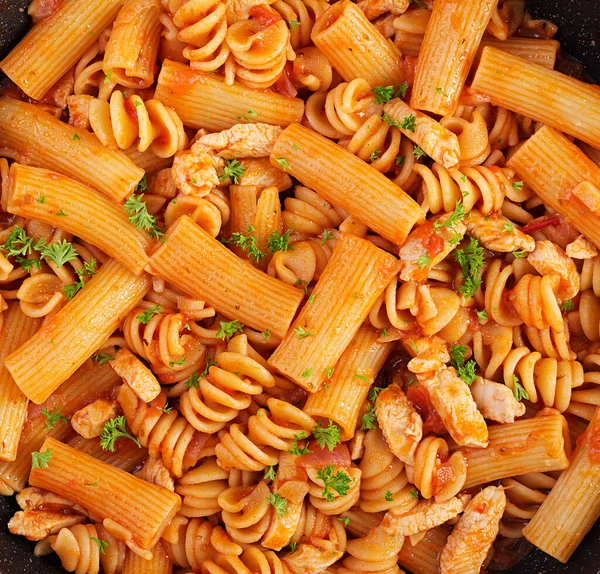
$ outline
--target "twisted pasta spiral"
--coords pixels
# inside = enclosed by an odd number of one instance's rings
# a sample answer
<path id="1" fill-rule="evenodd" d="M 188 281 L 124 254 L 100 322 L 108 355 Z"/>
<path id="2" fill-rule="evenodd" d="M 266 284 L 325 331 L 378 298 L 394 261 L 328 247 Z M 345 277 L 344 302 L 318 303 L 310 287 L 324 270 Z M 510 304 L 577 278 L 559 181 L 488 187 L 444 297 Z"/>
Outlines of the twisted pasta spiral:
<path id="1" fill-rule="evenodd" d="M 587 289 L 581 293 L 578 311 L 570 314 L 568 318 L 570 327 L 576 333 L 584 336 L 592 342 L 596 342 L 600 340 L 600 299 L 595 294 L 594 289 Z"/>
<path id="2" fill-rule="evenodd" d="M 483 163 L 490 154 L 491 148 L 489 141 L 486 121 L 480 111 L 476 109 L 473 113 L 471 121 L 461 118 L 453 117 L 443 118 L 440 123 L 449 130 L 457 135 L 461 152 L 460 166 L 465 167 L 478 165 Z"/>
<path id="3" fill-rule="evenodd" d="M 207 561 L 214 559 L 220 553 L 231 555 L 240 555 L 243 549 L 231 540 L 220 526 L 216 527 L 208 521 L 201 518 L 194 518 L 186 524 L 180 525 L 177 541 L 169 545 L 170 555 L 175 565 L 185 568 L 190 568 L 194 571 L 200 572 L 203 564 Z"/>
<path id="4" fill-rule="evenodd" d="M 291 285 L 307 285 L 314 280 L 318 280 L 331 256 L 333 249 L 333 241 L 327 241 L 324 245 L 321 240 L 313 238 L 305 241 L 291 242 L 294 250 L 278 251 L 272 257 L 267 269 L 269 274 Z"/>
<path id="5" fill-rule="evenodd" d="M 286 24 L 278 13 L 267 5 L 261 5 L 250 8 L 250 19 L 236 22 L 227 29 L 226 41 L 231 51 L 230 55 L 225 65 L 225 76 L 227 85 L 233 84 L 235 76 L 243 84 L 251 88 L 262 89 L 267 88 L 274 84 L 282 73 L 288 59 L 293 60 L 295 56 L 290 43 L 290 32 Z"/>
<path id="6" fill-rule="evenodd" d="M 422 181 L 422 207 L 432 213 L 450 212 L 454 210 L 457 201 L 462 201 L 467 211 L 472 210 L 477 204 L 479 210 L 485 215 L 501 209 L 506 196 L 512 194 L 511 180 L 514 176 L 514 172 L 507 168 L 479 166 L 471 167 L 463 167 L 458 170 L 450 172 L 440 164 L 436 162 L 430 168 L 422 164 L 415 164 L 413 169 L 420 177 Z"/>
<path id="7" fill-rule="evenodd" d="M 197 387 L 192 387 L 181 395 L 180 402 L 180 408 L 183 415 L 194 429 L 212 434 L 219 431 L 241 411 L 248 408 L 252 401 L 252 397 L 261 393 L 264 387 L 275 387 L 275 380 L 272 374 L 262 365 L 253 358 L 236 352 L 227 351 L 220 354 L 218 358 L 218 366 L 211 366 L 207 375 L 200 380 Z"/>
<path id="8" fill-rule="evenodd" d="M 268 501 L 270 490 L 264 481 L 254 486 L 237 486 L 229 488 L 219 495 L 218 502 L 222 509 L 222 520 L 230 537 L 238 543 L 249 544 L 259 541 L 268 529 L 271 518 L 271 507 Z"/>
<path id="9" fill-rule="evenodd" d="M 509 298 L 521 320 L 528 326 L 540 329 L 551 327 L 556 331 L 563 331 L 563 319 L 557 295 L 561 276 L 553 274 L 541 277 L 528 274 L 521 278 L 509 294 Z"/>
<path id="10" fill-rule="evenodd" d="M 522 537 L 522 529 L 535 514 L 556 482 L 555 478 L 543 473 L 531 473 L 512 478 L 503 479 L 501 483 L 505 490 L 507 498 L 507 505 L 502 519 L 500 523 L 499 532 L 503 537 L 514 539 Z"/>
<path id="11" fill-rule="evenodd" d="M 596 255 L 594 258 L 583 260 L 580 283 L 580 288 L 582 292 L 592 288 L 594 295 L 600 298 L 600 255 Z"/>
<path id="12" fill-rule="evenodd" d="M 225 41 L 227 29 L 226 4 L 220 0 L 167 0 L 167 7 L 173 18 L 173 22 L 179 31 L 177 36 L 178 40 L 186 44 L 182 55 L 190 61 L 190 66 L 195 69 L 207 72 L 215 71 L 225 63 L 230 53 L 229 46 Z"/>
<path id="13" fill-rule="evenodd" d="M 340 225 L 344 218 L 342 214 L 328 202 L 319 196 L 314 191 L 302 186 L 297 186 L 294 191 L 294 197 L 289 197 L 285 199 L 282 214 L 283 225 L 285 230 L 293 230 L 298 233 L 309 235 L 316 235 L 321 233 L 326 229 L 336 228 Z"/>
<path id="14" fill-rule="evenodd" d="M 267 403 L 268 411 L 262 408 L 254 415 L 249 418 L 246 425 L 233 424 L 228 432 L 222 436 L 221 441 L 215 448 L 220 467 L 227 469 L 233 468 L 257 471 L 277 463 L 278 457 L 276 451 L 287 451 L 292 447 L 295 437 L 302 433 L 307 436 L 311 433 L 315 425 L 314 419 L 293 405 L 275 398 L 268 398 Z"/>
<path id="15" fill-rule="evenodd" d="M 313 45 L 297 50 L 295 59 L 292 65 L 291 72 L 291 78 L 292 84 L 299 87 L 304 87 L 313 92 L 328 90 L 333 80 L 333 69 L 328 59 Z"/>
<path id="16" fill-rule="evenodd" d="M 153 307 L 148 302 L 147 307 L 138 307 L 128 314 L 123 325 L 123 333 L 128 346 L 132 351 L 149 362 L 154 372 L 166 383 L 171 383 L 188 380 L 196 370 L 203 369 L 205 362 L 205 347 L 191 330 L 193 322 L 186 311 L 177 313 L 171 308 L 153 315 L 149 321 L 145 323 L 144 312 Z M 204 305 L 196 303 L 196 307 L 200 306 L 207 316 L 215 313 L 213 309 L 204 309 Z M 184 309 L 191 311 L 190 305 L 186 305 L 187 298 L 182 298 Z"/>
<path id="17" fill-rule="evenodd" d="M 143 152 L 149 149 L 159 157 L 166 158 L 170 157 L 187 146 L 188 141 L 181 120 L 175 111 L 165 106 L 159 100 L 153 99 L 145 101 L 138 95 L 133 95 L 125 99 L 120 91 L 114 91 L 110 98 L 110 103 L 99 99 L 94 99 L 89 102 L 89 120 L 91 128 L 102 144 L 111 149 L 128 149 L 137 141 L 137 150 Z"/>
<path id="18" fill-rule="evenodd" d="M 267 551 L 261 548 L 250 546 L 244 550 L 240 556 L 224 555 L 219 555 L 213 560 L 206 561 L 203 565 L 203 569 L 209 574 L 291 574 L 291 572 L 284 562 L 272 551 Z"/>
<path id="19" fill-rule="evenodd" d="M 344 136 L 353 136 L 367 120 L 374 115 L 381 116 L 382 104 L 375 104 L 375 98 L 367 81 L 361 78 L 357 78 L 348 83 L 342 82 L 326 94 L 323 92 L 315 93 L 308 98 L 306 106 L 306 116 L 311 128 L 329 138 L 340 138 Z"/>
<path id="20" fill-rule="evenodd" d="M 382 531 L 379 527 L 375 527 L 364 537 L 348 541 L 346 550 L 349 555 L 342 562 L 342 566 L 337 570 L 337 574 L 356 574 L 362 572 L 368 572 L 372 574 L 402 574 L 397 564 L 397 558 L 404 541 L 403 537 L 397 536 L 391 536 Z"/>
<path id="21" fill-rule="evenodd" d="M 337 476 L 340 472 L 349 476 L 349 487 L 346 494 L 342 495 L 335 489 L 325 488 L 325 482 L 318 476 L 319 472 L 319 468 L 308 467 L 306 470 L 309 480 L 309 487 L 310 501 L 312 505 L 326 515 L 338 515 L 349 509 L 358 502 L 360 495 L 361 470 L 354 466 L 349 468 L 337 467 L 333 467 L 332 475 Z M 325 492 L 328 492 L 332 500 L 328 500 Z"/>
<path id="22" fill-rule="evenodd" d="M 119 391 L 118 400 L 122 408 L 132 432 L 148 450 L 151 456 L 161 456 L 164 465 L 177 477 L 181 477 L 185 471 L 193 466 L 199 459 L 202 446 L 206 438 L 199 433 L 175 410 L 167 412 L 163 411 L 166 401 L 166 395 L 163 391 L 152 403 L 146 404 L 139 399 L 128 385 L 123 385 Z"/>
<path id="23" fill-rule="evenodd" d="M 517 377 L 529 395 L 529 400 L 534 403 L 541 399 L 546 407 L 553 407 L 562 412 L 568 408 L 571 398 L 571 389 L 582 385 L 584 381 L 584 373 L 582 364 L 577 361 L 559 360 L 552 358 L 543 358 L 539 352 L 532 352 L 526 347 L 518 347 L 509 353 L 504 362 L 504 383 L 512 389 L 514 385 L 513 375 Z M 540 395 L 538 399 L 538 390 Z"/>
<path id="24" fill-rule="evenodd" d="M 359 466 L 361 472 L 360 495 L 359 506 L 363 511 L 372 513 L 386 511 L 392 508 L 398 508 L 401 513 L 414 505 L 415 499 L 410 495 L 411 487 L 408 482 L 403 463 L 389 450 L 379 429 L 372 429 L 367 432 L 364 441 L 364 454 Z"/>
<path id="25" fill-rule="evenodd" d="M 526 326 L 515 327 L 515 345 L 521 346 L 525 346 L 520 332 L 524 333 L 529 344 L 534 350 L 539 352 L 542 356 L 557 359 L 571 360 L 576 358 L 576 353 L 571 349 L 570 342 L 570 333 L 568 323 L 564 319 L 562 331 L 556 331 L 552 328 L 542 329 L 541 330 Z"/>
<path id="26" fill-rule="evenodd" d="M 126 547 L 122 541 L 113 536 L 100 524 L 79 524 L 66 528 L 62 528 L 57 535 L 49 537 L 36 546 L 36 555 L 44 554 L 52 550 L 58 555 L 65 570 L 79 574 L 97 574 L 100 570 L 100 565 L 104 574 L 115 574 L 120 573 L 125 559 Z M 99 544 L 96 540 L 108 543 L 101 552 Z"/>
<path id="27" fill-rule="evenodd" d="M 430 11 L 424 8 L 415 8 L 411 7 L 403 14 L 394 19 L 393 24 L 395 31 L 394 43 L 401 50 L 403 54 L 413 57 L 418 57 L 428 23 L 431 15 Z"/>
<path id="28" fill-rule="evenodd" d="M 221 508 L 218 502 L 218 496 L 228 488 L 229 473 L 221 468 L 217 463 L 216 457 L 212 456 L 202 461 L 200 465 L 184 474 L 176 483 L 175 492 L 182 497 L 182 506 L 179 512 L 183 516 L 192 518 L 210 516 L 219 512 Z"/>
<path id="29" fill-rule="evenodd" d="M 117 84 L 112 78 L 108 78 L 103 70 L 103 60 L 102 58 L 112 31 L 111 25 L 98 36 L 98 40 L 82 55 L 75 67 L 74 72 L 74 85 L 73 92 L 75 96 L 86 95 L 93 95 L 104 101 L 107 101 Z"/>
<path id="30" fill-rule="evenodd" d="M 501 5 L 497 6 L 492 13 L 492 16 L 487 27 L 487 32 L 499 40 L 505 40 L 514 34 L 519 27 L 525 15 L 525 2 L 522 0 L 505 0 Z"/>
<path id="31" fill-rule="evenodd" d="M 322 0 L 278 0 L 270 6 L 277 11 L 286 22 L 297 22 L 300 24 L 292 26 L 290 23 L 291 44 L 294 50 L 308 46 L 311 42 L 311 33 L 315 22 L 329 6 L 328 3 Z"/>
<path id="32" fill-rule="evenodd" d="M 413 471 L 414 484 L 425 499 L 435 498 L 436 502 L 443 502 L 452 498 L 461 491 L 466 480 L 467 464 L 464 454 L 457 450 L 450 456 L 447 442 L 442 438 L 430 436 L 425 438 L 419 443 L 415 456 L 415 463 Z"/>

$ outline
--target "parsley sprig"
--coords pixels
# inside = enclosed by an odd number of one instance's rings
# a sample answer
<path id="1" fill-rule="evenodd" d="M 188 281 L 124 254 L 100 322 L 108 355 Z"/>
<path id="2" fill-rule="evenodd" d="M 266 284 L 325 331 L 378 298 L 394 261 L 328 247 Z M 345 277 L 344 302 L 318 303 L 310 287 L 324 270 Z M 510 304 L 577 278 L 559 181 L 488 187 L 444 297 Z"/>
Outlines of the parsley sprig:
<path id="1" fill-rule="evenodd" d="M 265 498 L 271 506 L 273 506 L 278 517 L 285 516 L 288 512 L 288 500 L 276 492 Z"/>
<path id="2" fill-rule="evenodd" d="M 275 253 L 278 251 L 286 251 L 294 249 L 293 244 L 291 247 L 289 244 L 290 235 L 293 231 L 291 228 L 282 235 L 276 230 L 272 231 L 268 238 L 267 242 L 267 246 L 271 253 Z"/>
<path id="3" fill-rule="evenodd" d="M 137 444 L 140 449 L 142 445 L 138 439 L 127 432 L 126 423 L 126 416 L 118 416 L 108 421 L 104 426 L 101 433 L 100 445 L 102 449 L 114 452 L 115 448 L 115 443 L 118 438 L 128 438 Z"/>
<path id="4" fill-rule="evenodd" d="M 254 234 L 256 231 L 255 226 L 249 225 L 246 230 L 246 235 L 240 232 L 236 232 L 232 233 L 231 237 L 227 239 L 221 239 L 222 243 L 235 245 L 239 247 L 258 263 L 260 261 L 267 255 L 258 248 L 257 239 Z"/>
<path id="5" fill-rule="evenodd" d="M 452 344 L 450 351 L 451 359 L 451 364 L 456 370 L 458 374 L 469 387 L 479 377 L 475 375 L 476 362 L 472 360 L 465 361 L 468 348 L 464 345 L 456 344 Z"/>
<path id="6" fill-rule="evenodd" d="M 124 202 L 124 208 L 128 216 L 129 221 L 137 228 L 145 230 L 153 239 L 157 239 L 163 235 L 163 231 L 158 229 L 156 217 L 149 214 L 146 203 L 142 200 L 143 194 L 137 195 L 133 194 Z"/>
<path id="7" fill-rule="evenodd" d="M 37 468 L 44 469 L 48 468 L 49 461 L 53 458 L 54 454 L 49 448 L 43 452 L 31 452 L 32 462 L 32 469 Z"/>
<path id="8" fill-rule="evenodd" d="M 341 496 L 346 496 L 352 483 L 351 477 L 345 472 L 340 470 L 341 471 L 336 472 L 336 468 L 332 465 L 328 465 L 317 470 L 317 478 L 323 481 L 324 485 L 322 496 L 326 501 L 331 502 L 335 500 L 334 490 Z"/>
<path id="9" fill-rule="evenodd" d="M 484 251 L 476 238 L 471 237 L 467 246 L 462 249 L 457 249 L 453 254 L 454 258 L 460 266 L 462 271 L 461 278 L 463 281 L 459 288 L 459 292 L 467 298 L 473 297 L 482 283 L 482 273 L 485 266 Z"/>
<path id="10" fill-rule="evenodd" d="M 240 179 L 243 175 L 246 169 L 246 167 L 240 163 L 236 158 L 226 162 L 223 175 L 218 179 L 225 180 L 229 178 L 234 184 L 238 184 Z"/>
<path id="11" fill-rule="evenodd" d="M 152 319 L 155 315 L 159 314 L 163 311 L 163 307 L 157 304 L 146 310 L 142 313 L 136 316 L 136 318 L 140 323 L 144 324 L 148 324 Z"/>
<path id="12" fill-rule="evenodd" d="M 93 257 L 89 262 L 85 262 L 82 268 L 76 270 L 76 274 L 78 275 L 78 280 L 74 283 L 70 285 L 66 285 L 62 287 L 62 291 L 69 301 L 86 285 L 83 278 L 93 276 L 96 272 L 96 261 Z"/>
<path id="13" fill-rule="evenodd" d="M 55 412 L 51 412 L 46 408 L 42 409 L 41 413 L 46 417 L 46 422 L 43 431 L 48 431 L 52 429 L 59 421 L 62 421 L 69 425 L 70 420 L 63 415 L 59 406 L 53 411 Z"/>
<path id="14" fill-rule="evenodd" d="M 341 440 L 340 436 L 341 432 L 340 427 L 332 421 L 330 419 L 328 426 L 324 427 L 318 422 L 312 433 L 316 441 L 320 448 L 327 448 L 330 452 L 334 450 L 337 445 L 340 444 Z"/>
<path id="15" fill-rule="evenodd" d="M 293 437 L 293 444 L 292 448 L 287 451 L 296 456 L 301 456 L 305 454 L 309 454 L 313 451 L 306 447 L 300 447 L 299 442 L 307 437 L 307 434 L 303 431 Z"/>
<path id="16" fill-rule="evenodd" d="M 243 331 L 244 326 L 239 320 L 234 320 L 229 322 L 220 321 L 220 327 L 216 334 L 216 338 L 223 340 L 228 340 L 233 337 L 237 333 Z"/>

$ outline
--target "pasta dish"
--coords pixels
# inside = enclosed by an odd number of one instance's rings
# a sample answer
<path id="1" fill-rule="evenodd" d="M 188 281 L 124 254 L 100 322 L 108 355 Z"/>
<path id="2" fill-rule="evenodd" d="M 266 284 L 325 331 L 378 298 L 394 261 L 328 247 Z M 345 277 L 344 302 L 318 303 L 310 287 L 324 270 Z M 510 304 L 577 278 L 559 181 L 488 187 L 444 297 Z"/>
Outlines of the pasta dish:
<path id="1" fill-rule="evenodd" d="M 11 533 L 35 542 L 35 556 L 54 554 L 68 572 L 119 574 L 474 574 L 511 568 L 529 546 L 566 563 L 600 515 L 600 91 L 563 66 L 554 24 L 533 19 L 520 0 L 32 0 L 30 31 L 0 64 L 7 79 L 0 88 L 0 495 L 15 496 L 20 508 L 7 525 Z"/>

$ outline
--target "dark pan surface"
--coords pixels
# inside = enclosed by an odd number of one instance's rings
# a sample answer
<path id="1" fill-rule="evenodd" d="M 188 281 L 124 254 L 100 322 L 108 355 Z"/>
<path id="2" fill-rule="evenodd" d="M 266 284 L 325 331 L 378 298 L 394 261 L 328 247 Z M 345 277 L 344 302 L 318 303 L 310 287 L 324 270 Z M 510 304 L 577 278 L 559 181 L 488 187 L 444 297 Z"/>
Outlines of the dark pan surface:
<path id="1" fill-rule="evenodd" d="M 590 77 L 600 81 L 600 0 L 530 0 L 530 9 L 535 17 L 547 19 L 557 24 L 560 30 L 557 36 L 566 52 L 583 63 Z M 64 572 L 55 556 L 35 558 L 32 553 L 35 544 L 9 534 L 6 526 L 10 518 L 18 508 L 13 498 L 0 497 L 0 574 L 60 574 Z M 532 553 L 511 570 L 511 574 L 600 574 L 600 522 L 592 529 L 566 566 L 538 551 Z M 24 34 L 29 26 L 25 10 L 30 0 L 0 0 L 0 58 L 4 57 L 9 50 Z"/>

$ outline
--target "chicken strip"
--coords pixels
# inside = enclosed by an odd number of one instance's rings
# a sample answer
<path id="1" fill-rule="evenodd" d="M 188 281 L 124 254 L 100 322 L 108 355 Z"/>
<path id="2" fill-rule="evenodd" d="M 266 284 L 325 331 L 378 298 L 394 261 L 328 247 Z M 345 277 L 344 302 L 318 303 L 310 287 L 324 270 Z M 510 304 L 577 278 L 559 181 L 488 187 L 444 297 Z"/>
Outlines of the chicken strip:
<path id="1" fill-rule="evenodd" d="M 320 574 L 329 566 L 333 564 L 345 554 L 330 541 L 317 538 L 312 538 L 310 543 L 303 543 L 299 544 L 294 552 L 285 556 L 283 560 L 293 574 Z"/>
<path id="2" fill-rule="evenodd" d="M 444 425 L 457 444 L 464 446 L 473 446 L 486 447 L 488 443 L 488 430 L 483 416 L 479 411 L 467 385 L 458 375 L 453 367 L 444 367 L 436 371 L 418 376 L 420 382 L 429 392 L 432 404 L 438 413 Z"/>
<path id="3" fill-rule="evenodd" d="M 502 423 L 512 423 L 516 418 L 525 414 L 526 409 L 525 405 L 516 399 L 512 390 L 504 384 L 497 383 L 480 377 L 470 387 L 471 393 L 480 412 L 487 419 L 496 421 Z"/>
<path id="4" fill-rule="evenodd" d="M 415 228 L 409 235 L 399 251 L 399 257 L 402 264 L 400 275 L 402 281 L 425 281 L 430 270 L 447 256 L 461 240 L 467 228 L 462 219 L 457 219 L 455 214 L 446 213 L 434 219 L 426 221 Z"/>
<path id="5" fill-rule="evenodd" d="M 147 403 L 152 401 L 160 394 L 161 390 L 160 384 L 150 369 L 128 349 L 120 349 L 116 355 L 113 361 L 110 361 L 110 365 L 118 376 L 123 378 L 124 382 L 133 390 L 140 400 Z"/>
<path id="6" fill-rule="evenodd" d="M 535 247 L 535 240 L 530 236 L 525 234 L 515 227 L 510 220 L 502 216 L 485 216 L 477 210 L 470 211 L 470 216 L 467 220 L 467 233 L 472 236 L 478 239 L 485 248 L 498 252 L 513 252 L 521 250 L 528 252 L 532 252 Z"/>
<path id="7" fill-rule="evenodd" d="M 357 3 L 359 8 L 363 11 L 366 17 L 370 20 L 377 18 L 388 11 L 395 16 L 403 14 L 407 9 L 410 4 L 410 0 L 362 0 Z"/>
<path id="8" fill-rule="evenodd" d="M 527 256 L 527 261 L 543 276 L 553 274 L 560 276 L 560 281 L 557 296 L 561 302 L 571 299 L 579 292 L 580 286 L 580 276 L 573 260 L 567 255 L 563 249 L 551 241 L 544 240 L 536 242 L 534 251 Z"/>
<path id="9" fill-rule="evenodd" d="M 566 255 L 574 259 L 590 259 L 594 257 L 598 254 L 598 251 L 594 244 L 589 241 L 584 235 L 580 235 L 576 240 L 566 246 Z"/>
<path id="10" fill-rule="evenodd" d="M 479 574 L 482 565 L 499 530 L 499 523 L 506 506 L 506 495 L 501 487 L 489 486 L 476 495 L 467 506 L 462 516 L 449 537 L 440 555 L 440 574 Z"/>
<path id="11" fill-rule="evenodd" d="M 41 540 L 51 535 L 59 532 L 63 528 L 67 528 L 85 522 L 88 518 L 79 514 L 70 514 L 60 510 L 33 510 L 31 511 L 20 511 L 16 512 L 9 522 L 8 526 L 9 530 L 12 534 L 23 536 L 30 540 Z"/>
<path id="12" fill-rule="evenodd" d="M 201 197 L 205 196 L 220 183 L 219 172 L 224 167 L 224 161 L 219 157 L 207 146 L 196 141 L 189 149 L 175 154 L 171 171 L 171 176 L 175 185 L 183 194 Z"/>
<path id="13" fill-rule="evenodd" d="M 376 414 L 379 425 L 390 451 L 402 462 L 413 465 L 415 452 L 423 434 L 422 430 L 423 426 L 421 417 L 411 404 L 399 385 L 392 384 L 378 395 L 375 407 Z"/>
<path id="14" fill-rule="evenodd" d="M 467 495 L 460 495 L 443 502 L 437 502 L 433 499 L 422 501 L 409 511 L 401 515 L 397 515 L 392 511 L 387 512 L 381 524 L 381 529 L 389 535 L 402 536 L 410 536 L 417 533 L 429 530 L 444 523 L 453 518 L 463 511 L 470 497 Z"/>
<path id="15" fill-rule="evenodd" d="M 216 151 L 219 156 L 226 159 L 243 158 L 255 158 L 266 157 L 270 155 L 277 139 L 283 131 L 282 127 L 259 123 L 249 123 L 245 124 L 237 124 L 226 130 L 220 132 L 205 135 L 198 139 L 198 143 Z"/>
<path id="16" fill-rule="evenodd" d="M 102 430 L 104 426 L 108 421 L 117 416 L 120 408 L 117 400 L 111 400 L 98 399 L 73 414 L 71 418 L 71 424 L 74 430 L 81 436 L 86 439 L 90 439 L 101 436 Z"/>
<path id="17" fill-rule="evenodd" d="M 244 172 L 238 181 L 238 185 L 254 185 L 260 188 L 264 188 L 272 186 L 277 187 L 278 191 L 283 191 L 292 187 L 292 181 L 289 175 L 271 164 L 269 158 L 247 158 L 239 161 L 244 168 Z"/>

